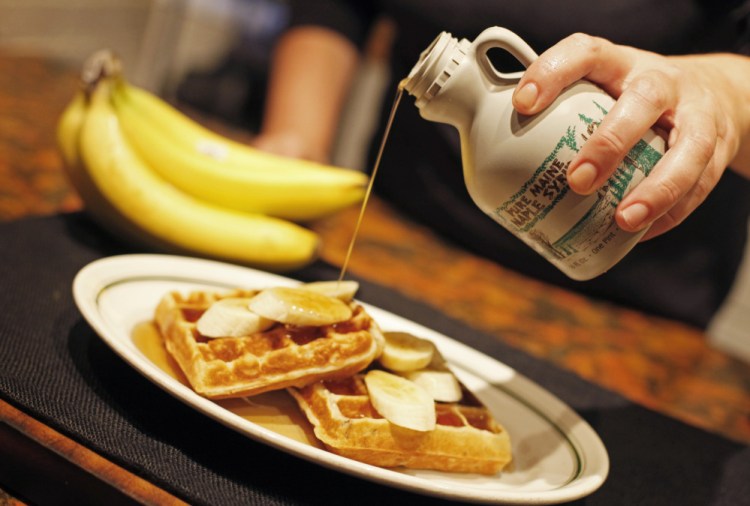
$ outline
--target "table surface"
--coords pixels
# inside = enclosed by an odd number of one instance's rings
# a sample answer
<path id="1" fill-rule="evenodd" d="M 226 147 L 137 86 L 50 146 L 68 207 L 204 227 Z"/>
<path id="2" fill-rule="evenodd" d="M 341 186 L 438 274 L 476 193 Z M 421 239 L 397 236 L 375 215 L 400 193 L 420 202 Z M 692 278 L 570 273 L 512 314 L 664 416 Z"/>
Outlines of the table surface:
<path id="1" fill-rule="evenodd" d="M 637 403 L 687 423 L 744 443 L 750 443 L 750 366 L 710 347 L 706 334 L 696 328 L 589 298 L 533 280 L 458 248 L 401 215 L 376 197 L 368 206 L 349 267 L 353 273 L 421 301 L 522 351 L 550 362 L 620 394 Z M 0 220 L 12 220 L 31 215 L 45 215 L 81 209 L 81 202 L 67 182 L 55 144 L 55 122 L 77 86 L 77 70 L 39 57 L 0 55 Z M 0 440 L 31 441 L 50 449 L 99 479 L 167 502 L 168 495 L 91 452 L 7 404 L 0 401 Z M 322 258 L 335 265 L 342 265 L 360 208 L 354 207 L 311 225 L 323 238 Z M 228 135 L 242 139 L 248 136 L 214 122 L 210 123 Z M 17 491 L 20 483 L 0 483 L 0 488 Z M 14 498 L 0 494 L 0 504 L 17 504 Z"/>

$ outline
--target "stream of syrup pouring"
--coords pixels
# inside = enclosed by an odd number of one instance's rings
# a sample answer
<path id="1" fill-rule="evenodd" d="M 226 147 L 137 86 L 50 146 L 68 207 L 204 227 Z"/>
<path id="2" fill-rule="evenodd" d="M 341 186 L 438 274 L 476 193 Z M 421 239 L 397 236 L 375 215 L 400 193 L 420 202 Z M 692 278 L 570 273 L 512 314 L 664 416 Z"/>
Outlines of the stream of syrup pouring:
<path id="1" fill-rule="evenodd" d="M 385 145 L 391 129 L 395 115 L 397 109 L 402 97 L 406 79 L 402 79 L 397 88 L 397 92 L 394 99 L 386 126 L 380 145 L 363 201 L 360 210 L 358 217 L 338 279 L 338 284 L 343 280 L 348 267 L 354 246 L 372 190 L 375 178 L 380 165 L 381 160 Z"/>
<path id="2" fill-rule="evenodd" d="M 277 433 L 313 446 L 322 447 L 314 434 L 311 426 L 291 398 L 282 391 L 274 391 L 247 398 L 234 398 L 214 401 L 225 409 L 243 418 Z M 166 350 L 160 332 L 153 321 L 145 321 L 134 328 L 132 337 L 135 345 L 149 360 L 170 376 L 186 386 L 190 386 L 188 380 Z M 356 224 L 340 274 L 338 282 L 342 281 L 346 272 L 353 248 L 372 189 L 373 184 L 397 108 L 403 94 L 404 80 L 399 84 L 379 150 Z"/>

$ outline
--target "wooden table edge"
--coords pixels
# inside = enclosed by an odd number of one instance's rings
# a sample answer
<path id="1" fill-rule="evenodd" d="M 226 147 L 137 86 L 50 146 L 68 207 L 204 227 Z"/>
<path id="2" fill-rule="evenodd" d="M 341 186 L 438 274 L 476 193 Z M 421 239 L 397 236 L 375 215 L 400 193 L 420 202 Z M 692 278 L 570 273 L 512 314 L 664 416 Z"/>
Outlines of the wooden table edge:
<path id="1" fill-rule="evenodd" d="M 62 470 L 66 476 L 58 476 L 60 490 L 67 494 L 89 494 L 94 489 L 99 489 L 99 493 L 105 493 L 108 488 L 113 497 L 120 494 L 119 503 L 136 502 L 142 504 L 165 505 L 186 505 L 187 503 L 143 478 L 138 476 L 37 420 L 0 398 L 0 444 L 0 456 L 4 462 L 0 469 L 0 483 L 9 488 L 8 493 L 24 495 L 18 499 L 24 500 L 35 494 L 22 483 L 5 483 L 8 468 L 35 467 L 36 479 L 31 478 L 36 487 L 55 487 L 55 479 L 39 482 L 38 478 Z M 17 454 L 19 448 L 23 448 L 23 455 Z M 19 436 L 27 439 L 20 441 Z"/>

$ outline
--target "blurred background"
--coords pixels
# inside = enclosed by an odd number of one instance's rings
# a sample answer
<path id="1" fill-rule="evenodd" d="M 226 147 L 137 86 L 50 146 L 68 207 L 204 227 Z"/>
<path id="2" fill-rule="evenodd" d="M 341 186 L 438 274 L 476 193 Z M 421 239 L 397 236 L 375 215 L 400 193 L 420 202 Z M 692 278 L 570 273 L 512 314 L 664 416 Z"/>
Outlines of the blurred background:
<path id="1" fill-rule="evenodd" d="M 262 115 L 269 58 L 276 38 L 285 27 L 289 16 L 288 7 L 283 0 L 67 0 L 0 0 L 0 56 L 6 56 L 0 72 L 0 134 L 8 139 L 20 135 L 24 122 L 32 123 L 37 120 L 28 104 L 26 85 L 14 76 L 14 64 L 27 67 L 24 75 L 34 75 L 33 64 L 35 57 L 46 63 L 48 75 L 52 61 L 58 80 L 41 87 L 44 92 L 61 98 L 72 96 L 75 76 L 87 56 L 104 46 L 114 50 L 121 56 L 129 80 L 199 114 L 204 119 L 218 121 L 250 136 L 258 128 Z M 394 91 L 383 89 L 389 78 L 384 64 L 394 32 L 385 19 L 373 29 L 357 79 L 342 120 L 333 158 L 333 164 L 366 170 L 366 147 L 372 135 L 374 120 L 384 100 L 391 100 Z M 734 291 L 708 333 L 714 345 L 750 361 L 750 262 L 746 262 Z M 68 196 L 53 195 L 54 182 L 39 180 L 40 167 L 45 167 L 44 160 L 11 164 L 0 152 L 0 219 L 11 219 L 24 213 L 14 208 L 22 199 L 3 201 L 3 190 L 7 195 L 28 184 L 45 191 L 50 211 L 73 209 Z M 23 174 L 23 167 L 34 165 L 35 174 Z M 57 168 L 59 163 L 48 162 L 50 167 Z"/>
<path id="2" fill-rule="evenodd" d="M 283 0 L 74 0 L 63 2 L 52 0 L 0 0 L 0 51 L 17 55 L 43 56 L 76 68 L 94 51 L 107 47 L 117 52 L 125 63 L 125 73 L 131 82 L 242 129 L 256 131 L 261 119 L 269 57 L 276 37 L 285 28 L 289 9 Z M 370 122 L 379 108 L 386 76 L 385 66 L 379 64 L 387 55 L 391 34 L 390 27 L 384 22 L 375 29 L 342 125 L 341 134 L 334 156 L 334 164 L 364 169 L 364 147 L 371 132 Z"/>

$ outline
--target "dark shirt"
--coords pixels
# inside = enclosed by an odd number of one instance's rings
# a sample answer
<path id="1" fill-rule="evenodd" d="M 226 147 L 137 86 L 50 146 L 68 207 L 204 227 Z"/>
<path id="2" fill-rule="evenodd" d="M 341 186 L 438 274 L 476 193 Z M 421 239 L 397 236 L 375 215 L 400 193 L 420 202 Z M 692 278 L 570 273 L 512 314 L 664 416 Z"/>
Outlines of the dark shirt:
<path id="1" fill-rule="evenodd" d="M 750 208 L 750 182 L 728 171 L 702 206 L 677 228 L 657 238 L 641 243 L 621 262 L 599 278 L 583 282 L 572 281 L 479 210 L 470 199 L 463 182 L 458 135 L 453 127 L 423 120 L 409 98 L 404 98 L 397 113 L 375 184 L 378 193 L 405 212 L 464 247 L 522 273 L 596 297 L 704 327 L 721 304 L 730 289 L 743 254 Z M 304 0 L 292 3 L 292 25 L 314 24 L 329 27 L 361 45 L 377 15 L 387 15 L 398 27 L 390 64 L 392 78 L 390 98 L 395 95 L 397 82 L 406 76 L 423 51 L 442 30 L 472 41 L 487 26 L 498 25 L 514 31 L 539 53 L 571 33 L 581 32 L 664 54 L 684 54 L 721 51 L 747 52 L 746 7 L 742 1 L 700 0 L 604 0 L 600 2 L 545 0 L 503 1 L 473 0 L 393 0 L 373 1 Z M 381 126 L 374 139 L 378 142 L 392 100 L 385 100 Z M 518 69 L 503 67 L 514 64 L 501 58 L 496 65 L 504 72 Z"/>

